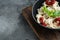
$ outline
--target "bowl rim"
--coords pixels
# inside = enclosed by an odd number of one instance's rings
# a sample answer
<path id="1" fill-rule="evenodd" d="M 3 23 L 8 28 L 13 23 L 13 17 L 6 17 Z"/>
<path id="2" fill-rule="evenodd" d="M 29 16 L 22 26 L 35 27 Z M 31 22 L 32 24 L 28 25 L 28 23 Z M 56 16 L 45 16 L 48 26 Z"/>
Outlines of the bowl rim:
<path id="1" fill-rule="evenodd" d="M 35 18 L 33 13 L 33 9 L 35 5 L 39 0 L 35 1 L 35 2 L 32 7 L 32 16 L 36 23 L 40 25 L 38 26 L 42 25 L 41 26 L 48 29 L 59 30 L 60 30 L 60 28 L 56 28 L 44 27 L 43 25 L 39 24 Z"/>

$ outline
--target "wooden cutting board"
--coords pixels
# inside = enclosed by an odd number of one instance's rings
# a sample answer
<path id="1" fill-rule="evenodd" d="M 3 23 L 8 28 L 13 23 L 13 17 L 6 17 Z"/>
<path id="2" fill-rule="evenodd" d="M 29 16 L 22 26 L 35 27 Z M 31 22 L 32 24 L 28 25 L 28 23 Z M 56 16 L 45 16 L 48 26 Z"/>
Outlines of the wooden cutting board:
<path id="1" fill-rule="evenodd" d="M 40 40 L 60 40 L 60 31 L 57 30 L 53 30 L 47 29 L 41 27 L 33 20 L 32 15 L 32 6 L 31 6 L 29 7 L 28 7 L 22 10 L 22 14 L 32 29 L 36 35 L 39 39 Z"/>

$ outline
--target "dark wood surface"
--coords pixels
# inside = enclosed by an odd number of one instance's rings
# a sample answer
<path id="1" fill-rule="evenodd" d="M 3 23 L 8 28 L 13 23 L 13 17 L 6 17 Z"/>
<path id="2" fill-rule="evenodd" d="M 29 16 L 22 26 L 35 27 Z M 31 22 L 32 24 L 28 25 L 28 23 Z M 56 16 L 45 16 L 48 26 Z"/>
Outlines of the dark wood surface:
<path id="1" fill-rule="evenodd" d="M 52 30 L 41 27 L 33 20 L 32 15 L 32 6 L 28 7 L 22 10 L 22 14 L 32 29 L 36 35 L 39 39 L 40 40 L 60 40 L 60 31 L 56 30 Z"/>

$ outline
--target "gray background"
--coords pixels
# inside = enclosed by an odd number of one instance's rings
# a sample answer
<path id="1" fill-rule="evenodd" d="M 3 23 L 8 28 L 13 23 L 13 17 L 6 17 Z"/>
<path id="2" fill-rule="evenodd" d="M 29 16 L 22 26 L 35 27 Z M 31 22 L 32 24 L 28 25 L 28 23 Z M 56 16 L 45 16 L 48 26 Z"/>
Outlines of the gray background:
<path id="1" fill-rule="evenodd" d="M 33 0 L 0 0 L 0 40 L 38 40 L 36 36 L 32 30 L 29 26 L 25 19 L 24 19 L 22 15 L 21 17 L 22 9 L 28 6 L 33 4 L 35 1 Z"/>

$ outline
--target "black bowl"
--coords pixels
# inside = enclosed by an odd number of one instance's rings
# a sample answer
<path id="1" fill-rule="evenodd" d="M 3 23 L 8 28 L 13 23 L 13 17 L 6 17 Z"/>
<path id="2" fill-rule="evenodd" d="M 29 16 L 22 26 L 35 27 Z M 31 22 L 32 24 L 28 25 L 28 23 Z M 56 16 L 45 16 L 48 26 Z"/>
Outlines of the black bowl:
<path id="1" fill-rule="evenodd" d="M 43 4 L 45 0 L 38 0 L 38 2 L 37 0 L 33 6 L 32 10 L 32 14 L 33 18 L 38 25 L 37 21 L 36 14 L 38 14 L 37 9 L 39 9 L 42 5 L 43 7 L 42 3 Z M 54 29 L 52 28 L 45 27 L 40 24 L 39 23 L 40 27 L 48 28 L 49 29 Z M 57 0 L 59 3 L 60 6 L 60 0 Z M 56 28 L 59 29 L 60 29 L 60 28 Z"/>

